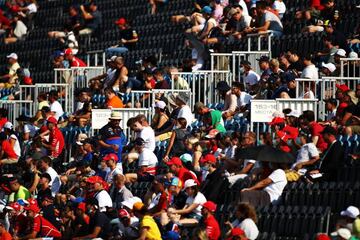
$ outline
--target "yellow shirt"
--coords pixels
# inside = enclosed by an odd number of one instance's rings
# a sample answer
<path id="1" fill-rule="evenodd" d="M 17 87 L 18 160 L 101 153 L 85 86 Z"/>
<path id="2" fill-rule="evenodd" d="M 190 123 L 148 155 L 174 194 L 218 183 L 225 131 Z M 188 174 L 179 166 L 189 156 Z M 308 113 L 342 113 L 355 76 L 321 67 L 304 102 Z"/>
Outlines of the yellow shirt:
<path id="1" fill-rule="evenodd" d="M 161 234 L 159 229 L 156 223 L 152 217 L 150 216 L 144 216 L 144 217 L 141 222 L 141 227 L 147 227 L 148 230 L 146 235 L 146 239 L 149 240 L 161 240 Z"/>

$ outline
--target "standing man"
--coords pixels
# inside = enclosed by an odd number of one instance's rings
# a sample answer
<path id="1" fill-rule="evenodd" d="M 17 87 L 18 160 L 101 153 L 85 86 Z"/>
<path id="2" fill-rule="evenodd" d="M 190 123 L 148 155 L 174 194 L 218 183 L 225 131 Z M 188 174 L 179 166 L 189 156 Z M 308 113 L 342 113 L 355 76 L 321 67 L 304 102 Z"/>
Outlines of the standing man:
<path id="1" fill-rule="evenodd" d="M 53 161 L 60 156 L 64 148 L 65 144 L 64 138 L 62 133 L 60 129 L 57 126 L 57 120 L 53 117 L 49 117 L 47 120 L 47 127 L 50 133 L 49 135 L 49 139 L 48 143 L 44 138 L 42 144 L 47 150 L 48 150 L 50 154 L 49 154 Z"/>

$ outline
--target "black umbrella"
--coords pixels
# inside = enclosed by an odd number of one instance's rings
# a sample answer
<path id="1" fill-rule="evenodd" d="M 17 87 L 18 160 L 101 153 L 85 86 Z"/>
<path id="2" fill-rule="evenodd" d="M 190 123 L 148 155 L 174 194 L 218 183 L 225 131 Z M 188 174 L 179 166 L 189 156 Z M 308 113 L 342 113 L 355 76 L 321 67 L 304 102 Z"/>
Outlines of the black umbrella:
<path id="1" fill-rule="evenodd" d="M 245 148 L 241 148 L 237 149 L 235 156 L 236 159 L 251 159 L 259 161 L 277 163 L 290 163 L 294 162 L 294 157 L 292 154 L 284 152 L 271 146 L 264 145 L 262 146 L 251 147 Z"/>

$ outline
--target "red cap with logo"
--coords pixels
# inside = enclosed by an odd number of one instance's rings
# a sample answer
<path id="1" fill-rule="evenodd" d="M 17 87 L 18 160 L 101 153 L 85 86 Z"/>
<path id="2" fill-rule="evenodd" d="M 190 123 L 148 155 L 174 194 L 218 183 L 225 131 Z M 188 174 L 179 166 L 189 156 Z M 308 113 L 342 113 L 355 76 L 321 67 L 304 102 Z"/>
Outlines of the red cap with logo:
<path id="1" fill-rule="evenodd" d="M 169 166 L 173 165 L 182 166 L 182 162 L 180 158 L 176 157 L 173 157 L 170 159 L 171 160 L 165 163 Z"/>
<path id="2" fill-rule="evenodd" d="M 216 163 L 216 157 L 212 154 L 208 154 L 203 157 L 202 158 L 200 161 L 202 163 Z"/>
<path id="3" fill-rule="evenodd" d="M 114 160 L 116 163 L 118 160 L 118 156 L 117 155 L 113 153 L 110 153 L 106 155 L 103 157 L 104 162 L 105 161 Z"/>
<path id="4" fill-rule="evenodd" d="M 52 117 L 49 117 L 47 120 L 48 124 L 49 123 L 57 124 L 58 120 L 57 122 L 56 118 Z"/>
<path id="5" fill-rule="evenodd" d="M 278 117 L 274 117 L 270 123 L 268 124 L 271 125 L 275 125 L 283 123 L 285 123 L 285 122 L 284 118 Z"/>
<path id="6" fill-rule="evenodd" d="M 217 206 L 214 202 L 210 201 L 206 201 L 208 202 L 205 202 L 202 206 L 207 209 L 211 212 L 215 212 L 217 207 Z"/>

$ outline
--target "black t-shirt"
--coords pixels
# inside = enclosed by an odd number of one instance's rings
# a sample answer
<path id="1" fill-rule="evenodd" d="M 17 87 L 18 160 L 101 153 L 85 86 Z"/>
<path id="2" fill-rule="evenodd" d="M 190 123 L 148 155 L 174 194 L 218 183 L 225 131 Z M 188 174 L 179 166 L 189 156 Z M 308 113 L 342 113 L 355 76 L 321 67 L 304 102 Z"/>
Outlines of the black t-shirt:
<path id="1" fill-rule="evenodd" d="M 97 211 L 94 216 L 93 215 L 90 219 L 89 228 L 91 232 L 95 227 L 99 227 L 102 229 L 97 237 L 100 238 L 107 239 L 109 235 L 111 229 L 110 225 L 110 221 L 108 217 L 107 217 L 105 213 L 98 211 Z"/>
<path id="2" fill-rule="evenodd" d="M 183 209 L 186 203 L 186 200 L 188 196 L 187 195 L 184 191 L 180 191 L 180 193 L 176 196 L 172 196 L 174 197 L 172 206 L 175 207 L 177 209 Z"/>
<path id="3" fill-rule="evenodd" d="M 58 229 L 60 229 L 61 225 L 59 221 L 57 219 L 55 215 L 55 209 L 54 205 L 47 205 L 49 206 L 42 207 L 43 217 L 56 227 Z"/>
<path id="4" fill-rule="evenodd" d="M 335 46 L 338 45 L 340 48 L 346 50 L 344 51 L 349 51 L 347 41 L 345 36 L 342 32 L 335 30 L 334 31 L 331 36 L 331 40 L 332 39 Z"/>
<path id="5" fill-rule="evenodd" d="M 126 29 L 122 30 L 120 32 L 120 38 L 123 39 L 127 40 L 131 40 L 135 39 L 135 37 L 137 34 L 135 30 L 131 28 Z M 128 43 L 124 44 L 124 46 L 130 50 L 134 48 L 136 43 Z"/>
<path id="6" fill-rule="evenodd" d="M 76 227 L 79 227 L 78 232 L 77 230 L 76 236 L 83 236 L 88 234 L 89 232 L 89 226 L 85 221 L 83 217 L 79 216 L 77 216 L 73 224 L 75 228 Z"/>
<path id="7" fill-rule="evenodd" d="M 355 116 L 359 117 L 360 115 L 360 105 L 358 104 L 356 105 L 351 105 L 347 107 L 346 107 L 344 111 L 348 113 L 350 113 Z"/>
<path id="8" fill-rule="evenodd" d="M 52 193 L 50 188 L 46 188 L 45 190 L 41 189 L 39 191 L 37 196 L 37 200 L 40 206 L 41 206 L 42 201 L 43 201 L 46 196 L 52 196 Z"/>

